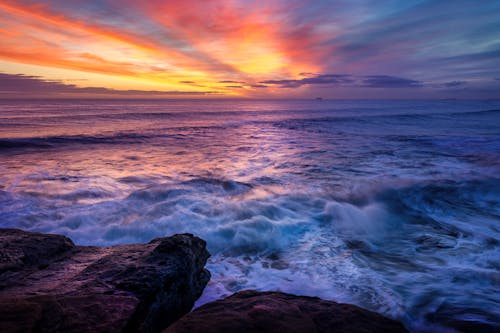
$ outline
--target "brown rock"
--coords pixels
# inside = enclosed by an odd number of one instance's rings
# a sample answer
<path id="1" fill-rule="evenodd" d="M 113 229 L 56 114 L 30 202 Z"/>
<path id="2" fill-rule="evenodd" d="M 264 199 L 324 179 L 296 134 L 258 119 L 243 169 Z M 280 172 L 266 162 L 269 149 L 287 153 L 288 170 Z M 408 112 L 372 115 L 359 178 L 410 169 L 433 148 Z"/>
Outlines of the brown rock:
<path id="1" fill-rule="evenodd" d="M 163 333 L 209 333 L 230 332 L 247 333 L 251 332 L 276 333 L 284 332 L 289 333 L 320 332 L 367 332 L 393 333 L 406 331 L 402 324 L 378 314 L 360 308 L 353 305 L 341 304 L 312 297 L 297 296 L 278 292 L 268 292 L 242 291 L 222 300 L 207 304 L 186 315 L 163 331 Z"/>
<path id="2" fill-rule="evenodd" d="M 59 235 L 54 235 L 27 233 L 21 230 L 13 229 L 3 229 L 0 235 L 0 274 L 6 271 L 14 271 L 22 269 L 26 267 L 35 265 L 44 266 L 59 256 L 63 255 L 68 251 L 72 250 L 75 246 L 69 238 Z"/>
<path id="3" fill-rule="evenodd" d="M 0 332 L 158 332 L 189 311 L 211 277 L 204 266 L 209 255 L 202 240 L 189 234 L 156 239 L 146 244 L 123 245 L 110 247 L 77 247 L 65 236 L 32 233 L 13 229 L 0 229 Z"/>

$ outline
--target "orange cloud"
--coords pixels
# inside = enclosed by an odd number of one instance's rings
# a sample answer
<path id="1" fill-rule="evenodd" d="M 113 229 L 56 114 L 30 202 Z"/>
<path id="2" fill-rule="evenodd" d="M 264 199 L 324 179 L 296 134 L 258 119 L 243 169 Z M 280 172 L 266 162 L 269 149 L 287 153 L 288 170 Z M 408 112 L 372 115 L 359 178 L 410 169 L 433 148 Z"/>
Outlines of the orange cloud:
<path id="1" fill-rule="evenodd" d="M 188 0 L 180 2 L 148 1 L 140 3 L 141 9 L 175 35 L 179 39 L 187 41 L 203 52 L 222 62 L 228 63 L 249 76 L 273 73 L 277 75 L 296 75 L 296 73 L 319 70 L 318 66 L 311 64 L 311 54 L 306 54 L 305 48 L 318 41 L 314 38 L 311 30 L 304 27 L 295 28 L 286 26 L 285 18 L 286 8 L 268 3 L 255 3 L 243 5 L 236 1 L 200 1 Z M 295 36 L 292 41 L 289 36 Z"/>
<path id="2" fill-rule="evenodd" d="M 159 88 L 192 89 L 193 85 L 185 82 L 195 81 L 200 88 L 210 88 L 236 95 L 243 95 L 256 91 L 263 92 L 255 87 L 260 80 L 284 77 L 297 78 L 300 72 L 317 72 L 321 69 L 312 59 L 316 56 L 307 51 L 320 41 L 312 26 L 288 27 L 285 8 L 274 4 L 258 3 L 242 6 L 238 1 L 199 1 L 187 0 L 182 2 L 174 1 L 160 1 L 132 2 L 128 4 L 163 29 L 164 36 L 135 32 L 98 22 L 94 19 L 83 21 L 54 10 L 46 5 L 28 5 L 10 1 L 0 2 L 0 29 L 3 37 L 0 41 L 0 58 L 7 61 L 104 74 L 114 76 L 134 77 L 157 83 Z M 229 79 L 243 82 L 238 88 L 218 82 Z"/>

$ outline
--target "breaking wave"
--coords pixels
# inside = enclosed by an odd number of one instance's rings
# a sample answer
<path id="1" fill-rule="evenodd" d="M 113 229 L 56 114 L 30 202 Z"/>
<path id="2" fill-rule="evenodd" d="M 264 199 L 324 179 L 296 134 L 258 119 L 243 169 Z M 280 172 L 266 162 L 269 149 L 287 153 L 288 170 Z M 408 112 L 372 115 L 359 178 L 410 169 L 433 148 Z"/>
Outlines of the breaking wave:
<path id="1" fill-rule="evenodd" d="M 143 117 L 125 104 L 102 106 L 124 116 L 123 124 L 105 123 L 118 119 L 89 114 L 74 118 L 67 111 L 48 108 L 50 114 L 62 113 L 61 124 L 39 126 L 42 134 L 27 135 L 27 119 L 13 117 L 3 129 L 9 133 L 0 137 L 0 226 L 65 234 L 81 245 L 106 245 L 146 242 L 153 238 L 188 232 L 205 239 L 212 256 L 207 265 L 213 277 L 197 305 L 225 296 L 242 289 L 277 290 L 356 304 L 401 320 L 413 331 L 448 331 L 458 323 L 499 325 L 500 217 L 500 113 L 497 106 L 481 102 L 448 103 L 382 102 L 350 106 L 348 102 L 278 102 L 273 106 L 267 101 L 258 103 L 263 110 L 244 111 L 250 104 L 241 101 L 240 111 L 179 114 L 164 104 L 147 104 Z M 229 111 L 234 106 L 217 102 Z M 202 108 L 202 104 L 192 102 L 193 109 Z M 51 121 L 38 109 L 38 117 Z M 86 103 L 77 112 L 86 113 Z"/>

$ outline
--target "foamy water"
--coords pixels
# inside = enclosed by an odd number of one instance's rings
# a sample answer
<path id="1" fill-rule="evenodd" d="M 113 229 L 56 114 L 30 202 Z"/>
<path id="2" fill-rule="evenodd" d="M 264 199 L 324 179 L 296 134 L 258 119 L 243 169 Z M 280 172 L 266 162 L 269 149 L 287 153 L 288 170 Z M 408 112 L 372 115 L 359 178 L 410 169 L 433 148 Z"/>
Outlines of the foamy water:
<path id="1" fill-rule="evenodd" d="M 212 255 L 207 266 L 213 276 L 197 305 L 246 289 L 277 290 L 356 304 L 401 320 L 413 331 L 442 330 L 448 321 L 465 320 L 499 325 L 500 243 L 500 102 L 488 101 L 461 102 L 457 101 L 414 102 L 362 101 L 86 101 L 0 102 L 0 226 L 65 234 L 81 245 L 107 245 L 141 242 L 186 231 L 205 239 Z"/>

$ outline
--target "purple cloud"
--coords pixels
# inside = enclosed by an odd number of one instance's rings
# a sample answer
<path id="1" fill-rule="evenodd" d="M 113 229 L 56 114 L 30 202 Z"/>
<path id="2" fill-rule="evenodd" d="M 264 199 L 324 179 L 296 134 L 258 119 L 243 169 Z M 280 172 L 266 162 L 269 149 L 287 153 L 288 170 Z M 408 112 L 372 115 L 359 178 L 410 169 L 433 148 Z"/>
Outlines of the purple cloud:
<path id="1" fill-rule="evenodd" d="M 353 83 L 352 75 L 338 74 L 321 74 L 313 77 L 309 77 L 301 79 L 269 80 L 263 81 L 259 83 L 263 84 L 278 85 L 283 88 L 296 88 L 304 85 L 321 84 L 337 84 L 348 85 Z"/>
<path id="2" fill-rule="evenodd" d="M 63 94 L 88 94 L 122 96 L 152 96 L 197 95 L 218 94 L 214 91 L 206 91 L 202 92 L 192 91 L 153 91 L 131 90 L 118 90 L 101 87 L 78 87 L 72 84 L 66 84 L 59 81 L 55 81 L 45 80 L 36 76 L 28 76 L 20 74 L 12 74 L 0 73 L 0 98 L 4 98 L 35 95 L 43 95 L 47 97 L 54 97 Z"/>
<path id="3" fill-rule="evenodd" d="M 347 87 L 358 87 L 381 88 L 411 88 L 424 86 L 421 81 L 386 75 L 376 75 L 358 76 L 347 74 L 321 74 L 316 76 L 299 79 L 269 80 L 260 82 L 261 84 L 276 85 L 282 88 L 295 88 L 307 85 L 335 85 Z"/>
<path id="4" fill-rule="evenodd" d="M 234 84 L 243 84 L 246 82 L 231 80 L 220 80 L 222 81 L 218 81 L 218 83 L 222 83 L 229 84 L 233 83 Z"/>
<path id="5" fill-rule="evenodd" d="M 422 87 L 423 83 L 420 81 L 404 78 L 392 76 L 384 75 L 371 75 L 362 77 L 361 86 L 365 87 L 376 88 L 405 88 Z"/>
<path id="6" fill-rule="evenodd" d="M 450 88 L 455 87 L 462 86 L 468 83 L 465 81 L 451 81 L 443 84 L 445 87 Z"/>

